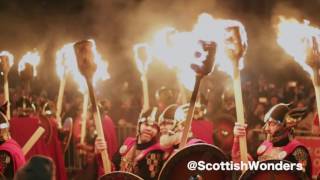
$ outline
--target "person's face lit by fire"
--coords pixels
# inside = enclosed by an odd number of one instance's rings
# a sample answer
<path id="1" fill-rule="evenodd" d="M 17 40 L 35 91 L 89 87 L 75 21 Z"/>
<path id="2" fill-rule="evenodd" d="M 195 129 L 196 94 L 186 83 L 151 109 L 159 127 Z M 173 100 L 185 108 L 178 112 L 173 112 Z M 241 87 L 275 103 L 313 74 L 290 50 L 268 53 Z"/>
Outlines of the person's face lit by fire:
<path id="1" fill-rule="evenodd" d="M 156 124 L 149 124 L 146 122 L 145 122 L 141 124 L 140 129 L 140 138 L 139 136 L 140 143 L 146 143 L 151 141 L 158 133 L 158 129 Z"/>
<path id="2" fill-rule="evenodd" d="M 172 121 L 173 120 L 169 120 L 165 119 L 160 123 L 160 133 L 161 135 L 166 134 L 170 133 L 169 132 L 169 130 L 173 129 L 173 125 L 174 125 Z"/>
<path id="3" fill-rule="evenodd" d="M 266 133 L 271 135 L 271 136 L 273 135 L 281 129 L 282 127 L 277 121 L 271 118 L 266 122 L 265 129 Z"/>

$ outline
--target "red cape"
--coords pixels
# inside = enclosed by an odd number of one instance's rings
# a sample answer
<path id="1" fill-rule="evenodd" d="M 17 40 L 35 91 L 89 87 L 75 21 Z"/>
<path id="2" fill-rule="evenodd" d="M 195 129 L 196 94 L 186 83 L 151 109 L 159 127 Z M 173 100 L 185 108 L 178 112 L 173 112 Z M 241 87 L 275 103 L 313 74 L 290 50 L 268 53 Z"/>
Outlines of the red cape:
<path id="1" fill-rule="evenodd" d="M 14 175 L 16 173 L 19 168 L 25 164 L 25 158 L 23 154 L 20 146 L 15 140 L 11 139 L 8 140 L 0 146 L 0 151 L 4 151 L 8 152 L 13 160 Z"/>
<path id="2" fill-rule="evenodd" d="M 47 130 L 42 136 L 35 144 L 26 155 L 26 159 L 30 159 L 33 155 L 40 154 L 46 156 L 51 157 L 55 163 L 56 167 L 56 175 L 57 179 L 62 180 L 66 180 L 67 178 L 64 163 L 64 158 L 61 143 L 58 138 L 58 132 L 56 123 L 54 119 L 49 119 L 49 123 L 51 124 L 51 132 L 52 134 L 50 139 L 47 138 L 47 134 L 49 131 L 48 127 L 43 127 Z M 10 121 L 10 132 L 13 138 L 17 141 L 19 145 L 23 147 L 25 144 L 37 129 L 40 124 L 40 119 L 35 116 L 31 117 L 13 117 Z"/>
<path id="3" fill-rule="evenodd" d="M 211 121 L 207 120 L 193 120 L 192 123 L 192 129 L 193 137 L 200 139 L 204 141 L 209 144 L 213 144 L 213 123 Z"/>

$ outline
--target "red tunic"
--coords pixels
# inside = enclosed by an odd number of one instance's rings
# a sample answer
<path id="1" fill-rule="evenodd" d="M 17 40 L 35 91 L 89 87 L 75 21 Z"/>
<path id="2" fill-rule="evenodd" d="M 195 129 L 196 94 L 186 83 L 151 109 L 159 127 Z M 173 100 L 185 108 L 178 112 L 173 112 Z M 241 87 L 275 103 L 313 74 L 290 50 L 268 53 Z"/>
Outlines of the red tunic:
<path id="1" fill-rule="evenodd" d="M 15 140 L 11 139 L 9 139 L 1 145 L 0 146 L 0 151 L 5 151 L 9 153 L 13 161 L 13 167 L 14 175 L 17 171 L 17 170 L 25 164 L 25 158 L 23 154 L 20 146 Z"/>
<path id="2" fill-rule="evenodd" d="M 51 157 L 55 163 L 56 167 L 56 175 L 57 179 L 62 180 L 66 180 L 67 178 L 66 172 L 65 170 L 63 153 L 61 143 L 58 138 L 58 134 L 57 125 L 54 119 L 49 119 L 50 127 L 44 127 L 46 131 L 42 136 L 35 144 L 26 155 L 26 159 L 30 159 L 33 155 L 40 154 L 46 156 Z M 23 147 L 25 144 L 37 129 L 40 124 L 40 119 L 34 115 L 33 117 L 13 117 L 10 121 L 10 132 L 13 138 L 17 141 L 19 145 Z M 48 134 L 51 130 L 51 136 Z"/>
<path id="3" fill-rule="evenodd" d="M 205 120 L 193 120 L 192 123 L 192 132 L 194 137 L 200 139 L 209 144 L 213 144 L 213 123 L 211 121 Z"/>

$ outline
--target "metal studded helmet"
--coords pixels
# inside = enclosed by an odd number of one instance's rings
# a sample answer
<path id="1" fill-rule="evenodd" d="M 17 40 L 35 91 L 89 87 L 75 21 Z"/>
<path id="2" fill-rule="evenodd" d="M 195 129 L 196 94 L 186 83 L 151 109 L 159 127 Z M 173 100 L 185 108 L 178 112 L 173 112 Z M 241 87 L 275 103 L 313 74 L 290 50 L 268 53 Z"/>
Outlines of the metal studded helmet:
<path id="1" fill-rule="evenodd" d="M 31 113 L 34 113 L 36 111 L 36 107 L 35 106 L 27 97 L 24 96 L 22 97 L 18 100 L 16 104 L 17 110 L 18 115 L 21 116 L 27 116 Z"/>
<path id="2" fill-rule="evenodd" d="M 156 126 L 159 132 L 158 115 L 158 111 L 157 107 L 153 107 L 152 109 L 149 109 L 140 115 L 139 120 L 138 118 L 137 134 L 140 134 L 140 128 L 142 123 L 145 123 L 149 125 L 156 125 Z"/>
<path id="3" fill-rule="evenodd" d="M 306 117 L 307 113 L 307 108 L 292 108 L 292 105 L 290 104 L 279 103 L 271 108 L 266 114 L 264 120 L 265 124 L 264 129 L 266 129 L 268 125 L 269 122 L 274 122 L 280 126 L 282 127 L 276 132 L 275 132 L 271 138 L 277 140 L 281 138 L 292 131 L 293 127 L 295 127 L 300 121 Z"/>

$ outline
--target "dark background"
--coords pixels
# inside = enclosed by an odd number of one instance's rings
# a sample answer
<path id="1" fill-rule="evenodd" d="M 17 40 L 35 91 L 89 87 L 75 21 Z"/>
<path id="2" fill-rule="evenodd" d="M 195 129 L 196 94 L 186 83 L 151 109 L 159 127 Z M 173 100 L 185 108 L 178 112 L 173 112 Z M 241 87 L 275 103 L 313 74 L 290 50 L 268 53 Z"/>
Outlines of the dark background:
<path id="1" fill-rule="evenodd" d="M 128 82 L 131 89 L 136 90 L 140 89 L 139 74 L 135 66 L 132 53 L 132 48 L 134 43 L 149 41 L 154 32 L 165 26 L 173 26 L 182 31 L 190 31 L 200 13 L 206 12 L 215 17 L 240 20 L 245 26 L 248 34 L 249 46 L 242 78 L 247 79 L 253 79 L 263 74 L 267 79 L 274 80 L 279 83 L 292 79 L 307 83 L 311 81 L 301 68 L 292 61 L 291 57 L 285 54 L 277 44 L 275 32 L 273 25 L 278 16 L 282 15 L 300 20 L 306 19 L 310 20 L 312 25 L 320 27 L 320 0 L 197 0 L 163 0 L 159 1 L 149 0 L 22 0 L 18 1 L 8 0 L 0 0 L 0 50 L 9 50 L 15 57 L 15 64 L 10 73 L 10 86 L 15 87 L 20 83 L 17 74 L 17 65 L 23 54 L 36 48 L 41 54 L 41 63 L 38 69 L 39 75 L 34 85 L 35 89 L 45 88 L 51 96 L 56 96 L 58 89 L 58 80 L 54 68 L 56 51 L 66 43 L 89 38 L 95 39 L 99 51 L 109 64 L 108 70 L 112 78 L 100 85 L 100 94 L 107 94 L 111 96 L 122 86 L 124 82 Z M 171 83 L 174 75 L 163 66 L 157 64 L 151 66 L 149 74 L 150 83 L 153 89 Z"/>

